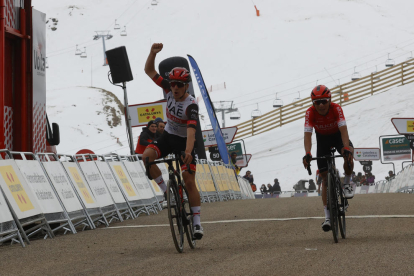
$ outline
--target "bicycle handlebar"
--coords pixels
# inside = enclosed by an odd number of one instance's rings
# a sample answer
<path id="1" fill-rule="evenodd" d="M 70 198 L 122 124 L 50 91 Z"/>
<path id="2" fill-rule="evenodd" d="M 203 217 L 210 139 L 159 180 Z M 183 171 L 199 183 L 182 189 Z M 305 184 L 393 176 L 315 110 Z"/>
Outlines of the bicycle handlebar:
<path id="1" fill-rule="evenodd" d="M 150 174 L 150 169 L 151 165 L 160 163 L 164 163 L 167 161 L 165 160 L 161 160 L 157 161 L 149 162 L 149 157 L 146 157 L 145 163 L 146 171 L 146 172 L 148 179 L 152 180 L 152 178 Z M 186 155 L 184 151 L 180 151 L 182 152 L 175 152 L 174 154 L 174 158 L 169 159 L 169 160 L 174 161 L 178 160 L 178 158 L 182 158 L 182 160 L 184 159 Z M 187 171 L 191 174 L 193 173 L 189 164 L 187 164 Z"/>
<path id="2" fill-rule="evenodd" d="M 327 155 L 325 156 L 312 158 L 310 161 L 311 161 L 321 159 L 331 159 L 339 157 L 343 157 L 342 155 L 338 155 L 330 156 L 332 155 Z M 313 175 L 312 174 L 310 166 L 310 162 L 309 163 L 309 164 L 306 169 L 308 170 L 309 175 Z M 347 160 L 349 168 L 350 168 L 350 165 L 348 160 Z"/>

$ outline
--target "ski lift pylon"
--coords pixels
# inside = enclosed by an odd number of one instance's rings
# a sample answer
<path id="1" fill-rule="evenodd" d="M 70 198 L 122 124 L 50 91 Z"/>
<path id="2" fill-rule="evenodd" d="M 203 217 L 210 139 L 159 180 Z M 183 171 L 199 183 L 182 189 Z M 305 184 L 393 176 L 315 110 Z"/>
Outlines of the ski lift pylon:
<path id="1" fill-rule="evenodd" d="M 251 114 L 252 119 L 254 119 L 261 116 L 262 115 L 260 109 L 259 111 L 258 102 L 257 105 L 257 109 L 253 110 Z"/>
<path id="2" fill-rule="evenodd" d="M 283 101 L 277 97 L 277 93 L 276 92 L 276 97 L 274 101 L 273 102 L 273 107 L 275 108 L 279 108 L 283 106 Z"/>
<path id="3" fill-rule="evenodd" d="M 127 36 L 126 27 L 127 26 L 124 26 L 124 30 L 121 31 L 120 35 L 123 36 Z"/>
<path id="4" fill-rule="evenodd" d="M 390 53 L 388 53 L 388 58 L 385 63 L 386 68 L 387 67 L 391 67 L 395 65 L 395 61 L 389 57 Z"/>
<path id="5" fill-rule="evenodd" d="M 355 81 L 361 78 L 361 74 L 358 72 L 356 72 L 356 65 L 354 68 L 354 72 L 351 76 L 351 80 L 354 81 Z"/>

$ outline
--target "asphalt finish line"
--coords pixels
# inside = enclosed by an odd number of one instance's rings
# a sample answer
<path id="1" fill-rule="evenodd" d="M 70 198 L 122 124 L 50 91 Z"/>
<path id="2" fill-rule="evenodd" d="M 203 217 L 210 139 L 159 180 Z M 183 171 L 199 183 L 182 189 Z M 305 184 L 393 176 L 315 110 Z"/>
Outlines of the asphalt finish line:
<path id="1" fill-rule="evenodd" d="M 323 219 L 326 217 L 297 217 L 295 218 L 274 218 L 252 219 L 248 219 L 230 220 L 208 221 L 203 221 L 202 224 L 214 224 L 227 223 L 250 222 L 273 221 L 287 221 L 300 220 L 319 219 Z M 414 215 L 367 215 L 365 216 L 346 216 L 347 219 L 356 219 L 377 218 L 414 218 Z M 122 226 L 102 228 L 100 229 L 109 229 L 132 228 L 139 228 L 162 227 L 169 227 L 171 224 L 161 224 L 157 225 L 140 225 L 126 226 Z"/>

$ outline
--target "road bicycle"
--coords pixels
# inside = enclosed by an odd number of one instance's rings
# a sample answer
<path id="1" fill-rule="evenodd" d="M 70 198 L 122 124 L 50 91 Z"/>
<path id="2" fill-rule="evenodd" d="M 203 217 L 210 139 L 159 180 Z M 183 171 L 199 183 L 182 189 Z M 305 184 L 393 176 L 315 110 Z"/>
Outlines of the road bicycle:
<path id="1" fill-rule="evenodd" d="M 345 198 L 343 189 L 340 180 L 338 172 L 335 165 L 335 158 L 342 157 L 342 155 L 335 155 L 336 148 L 331 148 L 331 154 L 321 157 L 313 158 L 310 160 L 326 159 L 328 166 L 328 173 L 327 177 L 328 183 L 327 188 L 328 202 L 327 207 L 330 211 L 330 218 L 331 228 L 333 236 L 335 243 L 338 243 L 338 233 L 340 232 L 342 238 L 345 239 L 346 237 L 346 217 L 345 213 L 349 207 L 348 200 Z M 310 166 L 307 167 L 310 176 L 311 172 Z M 347 160 L 349 168 L 351 166 Z"/>
<path id="2" fill-rule="evenodd" d="M 194 237 L 193 220 L 193 214 L 190 207 L 188 197 L 188 193 L 184 182 L 181 178 L 179 158 L 185 157 L 185 152 L 175 152 L 173 158 L 171 158 L 150 162 L 148 156 L 145 163 L 146 165 L 146 172 L 149 179 L 152 179 L 149 174 L 151 165 L 162 163 L 168 163 L 168 168 L 169 178 L 167 186 L 167 205 L 169 222 L 174 243 L 176 249 L 179 253 L 183 253 L 184 243 L 184 232 L 191 249 L 194 249 L 196 245 L 196 241 Z M 191 175 L 193 173 L 188 165 L 188 171 Z M 174 166 L 174 161 L 175 163 L 175 169 Z"/>

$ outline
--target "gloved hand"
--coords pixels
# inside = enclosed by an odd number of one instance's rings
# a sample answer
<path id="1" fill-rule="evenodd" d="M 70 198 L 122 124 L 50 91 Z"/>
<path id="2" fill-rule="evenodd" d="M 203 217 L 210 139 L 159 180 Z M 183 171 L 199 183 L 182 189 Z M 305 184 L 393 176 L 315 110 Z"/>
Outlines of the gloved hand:
<path id="1" fill-rule="evenodd" d="M 312 159 L 312 156 L 310 152 L 308 152 L 303 158 L 303 163 L 305 168 L 309 168 L 307 167 L 310 166 L 310 163 Z"/>

